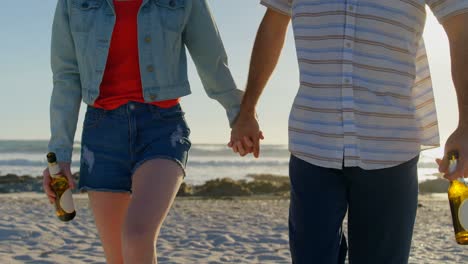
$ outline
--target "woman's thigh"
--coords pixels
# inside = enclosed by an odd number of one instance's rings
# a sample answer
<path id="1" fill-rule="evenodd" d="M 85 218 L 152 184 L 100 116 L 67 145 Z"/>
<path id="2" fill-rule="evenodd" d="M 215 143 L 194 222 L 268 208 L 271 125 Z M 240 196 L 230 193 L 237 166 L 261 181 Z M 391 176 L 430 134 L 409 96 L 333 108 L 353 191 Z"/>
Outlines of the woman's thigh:
<path id="1" fill-rule="evenodd" d="M 127 233 L 130 232 L 138 236 L 146 237 L 151 236 L 153 239 L 157 234 L 175 198 L 183 179 L 184 171 L 178 163 L 169 159 L 153 159 L 145 162 L 136 170 L 133 176 L 132 197 L 127 213 L 126 222 Z"/>

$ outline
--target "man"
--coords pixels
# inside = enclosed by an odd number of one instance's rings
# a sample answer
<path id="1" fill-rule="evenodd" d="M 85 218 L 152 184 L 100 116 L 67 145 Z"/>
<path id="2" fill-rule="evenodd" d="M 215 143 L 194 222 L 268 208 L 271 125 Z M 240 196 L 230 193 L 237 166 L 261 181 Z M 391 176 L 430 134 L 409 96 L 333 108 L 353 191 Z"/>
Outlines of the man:
<path id="1" fill-rule="evenodd" d="M 252 150 L 257 157 L 260 134 L 254 120 L 256 103 L 275 67 L 283 45 L 289 22 L 292 18 L 300 72 L 300 87 L 292 108 L 289 120 L 289 147 L 292 154 L 290 163 L 291 197 L 289 226 L 291 251 L 293 263 L 344 263 L 349 246 L 349 263 L 408 263 L 417 205 L 418 182 L 417 177 L 417 162 L 421 149 L 439 146 L 438 127 L 429 69 L 422 36 L 426 16 L 424 4 L 428 4 L 448 34 L 451 49 L 453 78 L 458 97 L 460 119 L 458 127 L 446 144 L 446 152 L 457 149 L 461 155 L 456 173 L 447 174 L 447 158 L 438 161 L 441 170 L 451 180 L 467 175 L 468 139 L 468 36 L 464 28 L 468 23 L 468 0 L 376 0 L 372 1 L 350 0 L 331 1 L 289 0 L 261 0 L 268 9 L 259 29 L 253 51 L 248 83 L 240 114 L 232 132 L 231 147 L 243 156 Z M 348 241 L 343 237 L 342 220 L 348 211 Z"/>

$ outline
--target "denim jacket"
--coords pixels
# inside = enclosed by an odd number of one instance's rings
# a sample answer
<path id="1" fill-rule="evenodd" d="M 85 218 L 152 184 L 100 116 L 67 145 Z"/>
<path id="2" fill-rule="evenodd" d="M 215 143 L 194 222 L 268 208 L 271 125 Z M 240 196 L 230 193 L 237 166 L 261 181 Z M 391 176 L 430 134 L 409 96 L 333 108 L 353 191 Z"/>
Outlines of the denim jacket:
<path id="1" fill-rule="evenodd" d="M 190 94 L 190 87 L 187 74 L 187 62 L 185 46 L 190 53 L 208 96 L 217 100 L 226 110 L 231 125 L 238 113 L 243 92 L 237 89 L 227 65 L 227 56 L 218 31 L 208 6 L 206 0 L 143 0 L 138 16 L 138 39 L 139 59 L 144 101 L 149 102 L 160 101 L 177 98 Z M 49 151 L 55 152 L 59 161 L 70 162 L 81 100 L 92 106 L 99 95 L 99 90 L 106 64 L 110 42 L 116 18 L 112 0 L 58 0 L 52 30 L 51 61 L 53 76 L 53 89 L 50 108 L 51 136 Z"/>

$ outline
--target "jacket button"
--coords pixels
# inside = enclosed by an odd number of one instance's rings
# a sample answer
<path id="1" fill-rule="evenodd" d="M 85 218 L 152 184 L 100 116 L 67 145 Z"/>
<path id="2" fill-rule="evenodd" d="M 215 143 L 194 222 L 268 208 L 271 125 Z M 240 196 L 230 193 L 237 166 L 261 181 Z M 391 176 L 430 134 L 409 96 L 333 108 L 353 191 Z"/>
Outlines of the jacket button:
<path id="1" fill-rule="evenodd" d="M 175 7 L 176 3 L 175 4 L 175 0 L 171 0 L 169 3 L 169 4 L 171 7 Z"/>
<path id="2" fill-rule="evenodd" d="M 82 4 L 81 7 L 85 9 L 89 8 L 89 4 L 86 2 Z"/>
<path id="3" fill-rule="evenodd" d="M 149 72 L 153 72 L 154 71 L 154 67 L 152 66 L 147 66 L 147 71 Z"/>
<path id="4" fill-rule="evenodd" d="M 157 96 L 155 95 L 150 95 L 150 99 L 153 101 L 157 99 Z"/>
<path id="5" fill-rule="evenodd" d="M 146 38 L 144 39 L 146 43 L 150 43 L 151 41 L 151 37 L 147 36 L 148 37 L 144 37 Z"/>

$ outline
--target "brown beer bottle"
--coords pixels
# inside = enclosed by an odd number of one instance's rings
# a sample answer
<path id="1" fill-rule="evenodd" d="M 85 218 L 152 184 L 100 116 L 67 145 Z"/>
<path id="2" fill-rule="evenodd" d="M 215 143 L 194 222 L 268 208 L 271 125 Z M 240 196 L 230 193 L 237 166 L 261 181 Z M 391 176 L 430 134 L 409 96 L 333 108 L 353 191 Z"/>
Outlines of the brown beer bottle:
<path id="1" fill-rule="evenodd" d="M 76 213 L 72 197 L 72 192 L 69 186 L 68 179 L 63 175 L 57 162 L 55 153 L 50 152 L 47 155 L 48 166 L 50 175 L 52 179 L 51 183 L 51 187 L 54 192 L 56 196 L 55 202 L 56 214 L 59 219 L 66 222 L 71 220 L 75 217 Z"/>
<path id="2" fill-rule="evenodd" d="M 451 182 L 448 190 L 448 194 L 452 217 L 455 235 L 456 240 L 458 244 L 463 245 L 468 245 L 468 184 L 463 177 L 458 179 Z M 451 152 L 448 154 L 449 160 L 449 172 L 451 173 L 455 171 L 456 169 L 458 158 L 459 156 L 457 152 Z"/>

